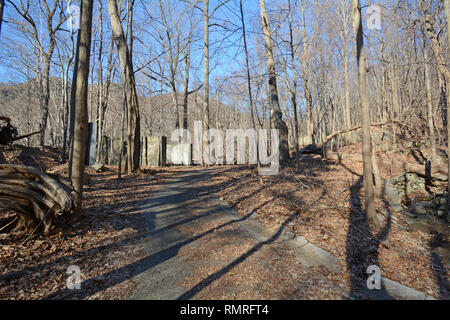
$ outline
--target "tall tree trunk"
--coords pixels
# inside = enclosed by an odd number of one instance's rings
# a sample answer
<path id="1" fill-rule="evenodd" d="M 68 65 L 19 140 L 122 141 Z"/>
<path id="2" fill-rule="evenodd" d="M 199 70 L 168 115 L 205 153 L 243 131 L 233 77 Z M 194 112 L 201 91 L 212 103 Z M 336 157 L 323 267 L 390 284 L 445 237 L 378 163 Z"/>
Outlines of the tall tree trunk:
<path id="1" fill-rule="evenodd" d="M 430 63 L 428 51 L 426 44 L 424 46 L 425 74 L 425 78 L 427 97 L 427 114 L 428 132 L 430 141 L 431 149 L 431 159 L 434 159 L 436 154 L 436 141 L 434 129 L 434 115 L 432 93 L 431 73 L 430 70 Z"/>
<path id="2" fill-rule="evenodd" d="M 261 14 L 261 20 L 265 42 L 265 51 L 267 62 L 267 66 L 269 77 L 269 84 L 272 120 L 272 127 L 279 130 L 280 138 L 279 154 L 281 163 L 290 160 L 288 140 L 288 128 L 284 120 L 282 119 L 283 115 L 280 107 L 277 84 L 277 79 L 274 56 L 273 53 L 273 46 L 271 36 L 272 36 L 269 24 L 268 14 L 266 8 L 265 0 L 260 0 Z"/>
<path id="3" fill-rule="evenodd" d="M 103 147 L 103 109 L 103 73 L 102 62 L 103 40 L 103 18 L 102 11 L 103 9 L 102 4 L 102 0 L 99 0 L 99 15 L 98 19 L 99 23 L 99 47 L 97 71 L 97 126 L 97 139 L 96 162 L 101 164 L 103 161 L 103 153 L 102 155 Z"/>
<path id="4" fill-rule="evenodd" d="M 365 57 L 364 46 L 363 30 L 360 0 L 352 0 L 353 22 L 353 27 L 355 35 L 356 49 L 356 54 L 358 70 L 359 93 L 361 106 L 362 129 L 363 143 L 363 167 L 365 199 L 365 208 L 368 220 L 373 226 L 379 227 L 380 223 L 377 217 L 374 193 L 372 158 L 372 147 L 371 138 L 370 117 L 369 100 L 367 82 Z"/>
<path id="5" fill-rule="evenodd" d="M 128 113 L 128 125 L 127 140 L 128 144 L 127 148 L 128 154 L 127 160 L 128 170 L 129 173 L 137 171 L 139 169 L 140 159 L 140 119 L 139 106 L 135 83 L 135 79 L 132 60 L 131 46 L 129 48 L 126 42 L 118 11 L 117 0 L 108 0 L 109 13 L 114 37 L 118 52 L 119 60 L 126 89 Z M 131 19 L 133 4 L 133 0 L 130 4 L 129 17 Z M 129 38 L 130 46 L 132 43 L 132 37 Z M 129 27 L 131 30 L 131 25 Z"/>
<path id="6" fill-rule="evenodd" d="M 424 0 L 419 0 L 422 11 L 425 21 L 425 27 L 426 33 L 432 44 L 432 48 L 436 59 L 438 67 L 440 72 L 444 78 L 446 83 L 446 100 L 447 122 L 448 146 L 448 151 L 450 151 L 450 83 L 450 73 L 444 53 L 440 43 L 435 33 L 435 28 L 434 23 L 431 19 L 430 13 Z M 444 0 L 444 10 L 447 22 L 447 34 L 450 41 L 450 0 Z M 450 161 L 448 161 L 449 170 L 448 173 L 450 179 Z M 448 185 L 448 190 L 450 193 L 450 182 Z"/>
<path id="7" fill-rule="evenodd" d="M 42 87 L 43 91 L 42 92 L 42 102 L 41 119 L 41 123 L 40 144 L 43 148 L 45 145 L 45 138 L 47 127 L 48 118 L 49 112 L 50 90 L 50 70 L 51 60 L 53 53 L 55 44 L 53 39 L 53 41 L 51 41 L 49 50 L 47 54 L 44 54 L 44 64 L 42 82 L 43 80 Z"/>
<path id="8" fill-rule="evenodd" d="M 110 48 L 107 65 L 107 69 L 106 82 L 104 89 L 101 90 L 101 96 L 102 94 L 101 100 L 100 107 L 98 135 L 99 139 L 98 142 L 101 147 L 104 143 L 105 119 L 106 110 L 108 105 L 110 88 L 111 80 L 113 65 L 112 61 L 114 48 L 114 41 L 112 38 Z M 100 158 L 96 162 L 103 162 L 105 159 L 101 149 L 100 151 Z M 103 88 L 103 83 L 101 87 Z"/>
<path id="9" fill-rule="evenodd" d="M 4 2 L 5 2 L 4 0 L 0 0 L 0 36 L 1 34 L 1 30 L 3 18 L 4 6 Z"/>
<path id="10" fill-rule="evenodd" d="M 296 78 L 295 55 L 294 40 L 293 31 L 294 33 L 293 26 L 293 15 L 291 5 L 291 0 L 288 1 L 289 15 L 289 44 L 291 59 L 291 66 L 293 82 L 292 86 L 289 91 L 290 91 L 291 101 L 294 114 L 294 133 L 293 138 L 294 136 L 295 143 L 297 162 L 297 166 L 299 166 L 299 127 L 297 101 L 297 82 Z"/>
<path id="11" fill-rule="evenodd" d="M 77 31 L 77 45 L 75 57 L 75 62 L 73 72 L 71 87 L 70 108 L 69 131 L 69 140 L 68 144 L 70 149 L 69 150 L 69 160 L 68 164 L 69 178 L 71 181 L 73 169 L 73 152 L 75 125 L 75 113 L 76 91 L 76 80 L 78 76 L 79 52 L 79 47 L 78 43 L 80 43 L 80 39 L 81 33 L 79 28 Z"/>
<path id="12" fill-rule="evenodd" d="M 243 4 L 243 0 L 240 0 L 240 15 L 242 27 L 243 40 L 244 44 L 245 59 L 246 63 L 247 83 L 247 87 L 249 95 L 249 100 L 251 112 L 252 126 L 256 131 L 256 124 L 254 110 L 254 105 L 252 92 L 251 87 L 251 80 L 250 71 L 249 56 L 247 42 L 246 32 L 246 28 L 244 16 Z M 259 173 L 261 169 L 259 154 L 259 143 L 256 143 L 257 163 Z M 260 175 L 259 180 L 261 185 L 265 185 L 262 178 Z"/>
<path id="13" fill-rule="evenodd" d="M 395 58 L 394 51 L 392 43 L 392 41 L 388 41 L 388 57 L 390 64 L 390 69 L 391 73 L 390 77 L 391 83 L 392 97 L 393 105 L 392 103 L 393 113 L 393 118 L 396 119 L 401 112 L 400 107 L 399 93 L 398 84 L 398 80 L 397 71 L 395 65 Z"/>
<path id="14" fill-rule="evenodd" d="M 181 124 L 179 126 L 186 130 L 188 129 L 188 109 L 189 87 L 189 81 L 190 77 L 189 73 L 190 69 L 190 45 L 191 39 L 189 36 L 186 50 L 186 54 L 184 59 L 185 61 L 185 73 L 184 84 L 183 105 L 183 112 L 182 127 Z"/>
<path id="15" fill-rule="evenodd" d="M 345 97 L 345 124 L 348 129 L 352 126 L 351 119 L 351 111 L 350 90 L 350 86 L 349 63 L 349 46 L 348 41 L 349 39 L 345 36 L 344 35 L 345 40 L 344 41 L 344 75 Z M 344 138 L 348 142 L 353 142 L 353 137 L 352 133 L 350 133 Z"/>
<path id="16" fill-rule="evenodd" d="M 204 4 L 204 9 L 203 7 L 204 13 L 204 91 L 203 114 L 203 130 L 205 131 L 209 130 L 209 112 L 210 114 L 209 105 L 209 93 L 210 89 L 209 82 L 209 0 L 203 0 Z M 203 160 L 203 165 L 205 162 L 209 163 L 211 159 L 207 159 L 207 161 Z M 203 150 L 205 150 L 206 145 L 204 140 L 203 145 Z"/>
<path id="17" fill-rule="evenodd" d="M 448 147 L 447 154 L 450 154 L 450 100 L 450 72 L 447 66 L 447 82 L 446 87 L 447 109 L 447 131 L 448 137 L 447 135 Z M 447 34 L 449 47 L 448 48 L 448 54 L 450 54 L 450 0 L 444 0 L 444 9 L 447 25 Z M 450 160 L 448 160 L 448 192 L 450 195 Z"/>
<path id="18" fill-rule="evenodd" d="M 81 210 L 82 200 L 82 190 L 84 182 L 84 169 L 87 150 L 88 136 L 88 112 L 87 108 L 88 84 L 90 57 L 91 39 L 92 20 L 93 0 L 82 0 L 81 8 L 80 35 L 80 40 L 78 43 L 78 70 L 76 80 L 75 109 L 75 131 L 74 131 L 72 184 L 76 193 L 76 207 Z"/>
<path id="19" fill-rule="evenodd" d="M 311 92 L 309 84 L 310 75 L 309 68 L 310 53 L 309 50 L 310 40 L 307 36 L 306 18 L 304 1 L 302 0 L 300 2 L 302 31 L 301 35 L 304 42 L 303 45 L 303 56 L 302 58 L 304 67 L 303 70 L 303 77 L 302 82 L 304 94 L 304 98 L 306 103 L 306 136 L 310 139 L 310 143 L 315 144 L 313 130 L 314 132 L 313 111 L 313 104 Z M 303 137 L 302 139 L 302 145 L 304 145 Z"/>
<path id="20" fill-rule="evenodd" d="M 63 91 L 64 97 L 64 120 L 63 139 L 63 143 L 62 154 L 61 159 L 64 164 L 66 160 L 67 145 L 70 149 L 70 143 L 68 143 L 68 135 L 70 136 L 70 133 L 68 134 L 68 130 L 71 130 L 68 128 L 69 120 L 69 114 L 71 114 L 70 103 L 68 95 L 68 84 L 69 80 L 68 78 L 70 66 L 72 62 L 75 55 L 75 46 L 73 29 L 70 30 L 71 48 L 71 53 L 64 72 L 64 93 Z M 72 88 L 74 82 L 72 80 Z M 68 5 L 70 6 L 70 0 Z M 71 137 L 69 140 L 70 141 Z"/>

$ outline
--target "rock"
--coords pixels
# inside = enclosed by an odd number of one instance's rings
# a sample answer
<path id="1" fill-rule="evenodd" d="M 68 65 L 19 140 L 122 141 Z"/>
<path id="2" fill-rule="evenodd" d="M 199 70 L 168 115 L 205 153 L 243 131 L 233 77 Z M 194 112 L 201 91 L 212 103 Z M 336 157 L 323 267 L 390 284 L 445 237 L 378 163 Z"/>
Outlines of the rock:
<path id="1" fill-rule="evenodd" d="M 411 221 L 410 226 L 411 229 L 417 231 L 421 231 L 425 233 L 433 234 L 437 232 L 440 233 L 444 233 L 448 232 L 448 228 L 444 223 L 440 222 L 427 221 L 419 220 L 413 220 L 415 221 Z"/>
<path id="2" fill-rule="evenodd" d="M 389 201 L 391 205 L 396 204 L 401 204 L 402 197 L 401 196 L 395 187 L 390 184 L 386 184 L 384 188 L 384 192 L 385 198 Z"/>
<path id="3" fill-rule="evenodd" d="M 95 163 L 93 167 L 94 170 L 98 173 L 99 173 L 105 170 L 105 168 L 104 164 L 100 163 Z"/>
<path id="4" fill-rule="evenodd" d="M 440 203 L 441 199 L 439 198 L 434 198 L 433 202 L 434 204 L 434 205 L 438 206 L 442 203 Z"/>
<path id="5" fill-rule="evenodd" d="M 297 236 L 296 239 L 297 243 L 301 246 L 305 245 L 310 242 L 305 238 L 300 236 Z"/>
<path id="6" fill-rule="evenodd" d="M 396 203 L 390 205 L 391 209 L 394 213 L 398 213 L 402 212 L 404 208 L 403 207 L 401 204 L 394 204 Z"/>
<path id="7" fill-rule="evenodd" d="M 442 210 L 438 210 L 437 212 L 437 216 L 441 218 L 444 217 L 447 211 Z"/>
<path id="8" fill-rule="evenodd" d="M 447 205 L 447 203 L 448 199 L 444 197 L 440 199 L 440 205 Z"/>
<path id="9" fill-rule="evenodd" d="M 447 205 L 442 205 L 440 206 L 439 206 L 438 210 L 445 211 L 447 211 L 448 208 Z"/>
<path id="10" fill-rule="evenodd" d="M 417 218 L 417 215 L 414 214 L 408 211 L 402 211 L 402 214 L 407 217 L 412 218 Z"/>
<path id="11" fill-rule="evenodd" d="M 426 208 L 419 204 L 415 204 L 413 207 L 413 210 L 416 214 L 421 215 L 425 215 L 427 212 Z"/>

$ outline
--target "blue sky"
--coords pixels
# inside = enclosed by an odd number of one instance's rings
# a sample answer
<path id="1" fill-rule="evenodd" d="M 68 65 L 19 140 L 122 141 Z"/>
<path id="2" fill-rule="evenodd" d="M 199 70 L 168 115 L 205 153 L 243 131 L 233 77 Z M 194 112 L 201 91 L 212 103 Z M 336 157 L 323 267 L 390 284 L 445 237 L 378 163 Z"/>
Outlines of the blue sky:
<path id="1" fill-rule="evenodd" d="M 237 60 L 242 62 L 241 48 L 234 46 L 241 44 L 241 31 L 230 32 L 216 26 L 212 26 L 210 31 L 211 51 L 212 60 L 211 63 L 212 72 L 211 77 L 214 78 L 219 75 L 232 73 Z M 20 19 L 8 2 L 4 13 L 6 22 L 3 24 L 0 45 L 4 47 L 6 41 L 13 40 L 23 44 L 26 47 L 30 47 L 26 40 L 21 36 L 16 25 L 7 22 L 11 18 L 16 19 Z M 232 29 L 236 26 L 240 26 L 240 22 L 238 14 L 239 4 L 239 0 L 231 0 L 228 4 L 220 8 L 215 14 L 211 22 L 215 24 L 223 24 L 223 20 L 228 20 L 227 26 Z M 2 51 L 0 63 L 0 76 L 1 82 L 19 82 L 24 80 L 24 76 L 17 72 L 16 67 L 8 58 L 8 54 Z M 259 20 L 259 2 L 256 0 L 244 0 L 244 8 L 249 32 L 248 36 L 251 37 L 252 29 Z M 134 20 L 137 25 L 149 22 L 147 18 L 144 22 L 144 11 L 143 7 L 145 4 L 147 12 L 151 12 L 157 5 L 159 1 L 149 0 L 136 0 Z M 202 41 L 198 41 L 196 45 L 192 62 L 192 66 L 201 69 L 202 59 Z M 141 41 L 147 45 L 152 38 L 144 33 L 139 33 L 139 37 L 140 41 L 135 41 L 135 48 L 136 52 L 145 50 L 145 46 L 141 45 Z M 107 34 L 111 32 L 108 25 L 109 21 L 107 14 L 107 2 L 103 0 L 103 12 L 105 24 L 104 26 L 106 37 L 110 37 Z M 35 9 L 33 16 L 38 25 L 38 30 L 41 30 L 46 43 L 45 34 L 45 25 L 38 23 L 41 18 Z M 98 0 L 94 1 L 94 29 L 98 16 Z M 200 20 L 198 37 L 203 37 L 203 22 Z M 210 9 L 215 8 L 220 1 L 215 0 L 211 0 Z M 194 10 L 194 16 L 201 18 L 201 14 L 200 10 Z M 53 73 L 60 70 L 58 67 L 54 65 L 52 67 Z M 10 54 L 17 54 L 16 48 L 11 48 Z M 225 45 L 229 48 L 223 49 L 217 54 L 217 50 Z M 197 75 L 193 75 L 202 78 L 202 73 L 200 69 Z M 37 0 L 31 0 L 31 4 L 37 6 Z M 135 26 L 135 35 L 139 30 L 139 26 Z M 54 61 L 58 60 L 56 50 L 54 56 Z M 105 55 L 104 64 L 106 64 L 107 53 Z M 135 59 L 137 64 L 142 59 Z M 233 8 L 233 13 L 229 8 Z M 198 7 L 202 7 L 201 3 Z M 157 52 L 153 52 L 155 56 Z"/>

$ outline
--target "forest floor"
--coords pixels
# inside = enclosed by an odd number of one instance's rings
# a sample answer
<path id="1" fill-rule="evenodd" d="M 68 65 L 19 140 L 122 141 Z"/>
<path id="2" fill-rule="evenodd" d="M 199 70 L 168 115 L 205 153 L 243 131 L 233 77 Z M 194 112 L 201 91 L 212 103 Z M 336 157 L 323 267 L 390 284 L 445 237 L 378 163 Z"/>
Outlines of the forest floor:
<path id="1" fill-rule="evenodd" d="M 50 299 L 73 298 L 98 299 L 158 298 L 237 299 L 344 299 L 355 297 L 357 288 L 366 284 L 368 265 L 379 265 L 383 276 L 439 299 L 449 299 L 448 265 L 437 259 L 433 250 L 448 243 L 448 234 L 431 234 L 408 230 L 400 217 L 394 221 L 386 220 L 383 230 L 370 230 L 361 208 L 363 197 L 361 189 L 362 160 L 355 145 L 344 150 L 351 156 L 339 163 L 326 161 L 317 156 L 303 156 L 298 171 L 295 166 L 283 168 L 277 176 L 264 177 L 262 186 L 256 168 L 241 166 L 210 167 L 209 174 L 195 175 L 187 190 L 175 195 L 165 194 L 180 177 L 191 174 L 200 168 L 170 168 L 150 170 L 147 174 L 133 175 L 117 180 L 117 167 L 108 167 L 106 172 L 97 173 L 88 168 L 89 180 L 86 187 L 85 210 L 71 225 L 57 224 L 49 236 L 0 233 L 0 299 Z M 305 267 L 298 262 L 294 251 L 277 238 L 281 233 L 300 236 L 336 257 L 341 272 L 331 271 L 321 266 Z M 16 147 L 5 154 L 9 162 L 37 166 L 48 172 L 66 176 L 65 166 L 57 164 L 58 149 L 39 150 Z M 262 239 L 241 230 L 234 212 L 246 221 L 250 214 L 270 236 Z M 76 293 L 66 290 L 67 268 L 71 265 L 79 266 L 82 273 L 83 289 Z M 398 154 L 393 162 L 381 167 L 383 178 L 401 172 L 402 164 L 415 160 Z M 147 288 L 161 287 L 170 277 L 179 289 L 157 295 Z M 180 278 L 175 265 L 166 264 L 173 259 L 183 261 L 187 275 Z M 12 214 L 0 211 L 0 227 L 12 220 Z M 218 200 L 222 206 L 234 209 L 217 210 Z M 169 218 L 172 212 L 179 220 Z"/>

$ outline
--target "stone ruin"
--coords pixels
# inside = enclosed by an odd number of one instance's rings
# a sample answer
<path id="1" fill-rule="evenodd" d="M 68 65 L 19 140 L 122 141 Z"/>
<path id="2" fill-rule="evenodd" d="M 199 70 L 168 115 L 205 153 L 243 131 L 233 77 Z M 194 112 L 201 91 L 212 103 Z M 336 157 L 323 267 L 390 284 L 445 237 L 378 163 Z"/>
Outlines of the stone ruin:
<path id="1" fill-rule="evenodd" d="M 167 137 L 147 136 L 141 138 L 141 149 L 140 162 L 142 167 L 160 167 L 168 165 L 181 165 L 188 166 L 192 164 L 192 144 L 167 144 Z M 121 154 L 121 139 L 117 138 L 112 139 L 108 137 L 104 137 L 103 141 L 102 152 L 105 165 L 118 165 Z M 95 148 L 97 141 L 95 126 L 89 134 L 90 139 L 86 165 L 95 165 Z M 126 142 L 124 142 L 124 153 L 122 157 L 126 156 Z"/>
<path id="2" fill-rule="evenodd" d="M 450 205 L 447 192 L 447 177 L 442 174 L 432 179 L 424 177 L 418 174 L 410 172 L 406 172 L 398 176 L 384 180 L 383 196 L 388 203 L 392 212 L 399 213 L 405 217 L 406 221 L 412 229 L 424 231 L 430 233 L 436 232 L 441 233 L 448 233 L 450 230 Z M 414 197 L 411 196 L 415 193 Z"/>

